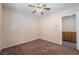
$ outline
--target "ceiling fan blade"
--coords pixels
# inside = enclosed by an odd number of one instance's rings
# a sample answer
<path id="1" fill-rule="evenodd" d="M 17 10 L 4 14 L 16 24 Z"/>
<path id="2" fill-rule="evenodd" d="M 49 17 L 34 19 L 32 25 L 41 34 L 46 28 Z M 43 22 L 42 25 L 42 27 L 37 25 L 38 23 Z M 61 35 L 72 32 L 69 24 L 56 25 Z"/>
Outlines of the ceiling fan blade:
<path id="1" fill-rule="evenodd" d="M 30 7 L 35 7 L 37 6 L 31 5 L 27 5 Z"/>
<path id="2" fill-rule="evenodd" d="M 35 13 L 37 11 L 35 10 L 31 13 Z"/>
<path id="3" fill-rule="evenodd" d="M 43 7 L 47 6 L 45 5 L 47 4 L 43 4 Z"/>
<path id="4" fill-rule="evenodd" d="M 46 10 L 50 10 L 50 8 L 43 8 Z"/>
<path id="5" fill-rule="evenodd" d="M 37 5 L 40 5 L 40 3 L 37 3 Z"/>
<path id="6" fill-rule="evenodd" d="M 41 12 L 40 11 L 41 15 L 45 14 L 42 12 Z"/>

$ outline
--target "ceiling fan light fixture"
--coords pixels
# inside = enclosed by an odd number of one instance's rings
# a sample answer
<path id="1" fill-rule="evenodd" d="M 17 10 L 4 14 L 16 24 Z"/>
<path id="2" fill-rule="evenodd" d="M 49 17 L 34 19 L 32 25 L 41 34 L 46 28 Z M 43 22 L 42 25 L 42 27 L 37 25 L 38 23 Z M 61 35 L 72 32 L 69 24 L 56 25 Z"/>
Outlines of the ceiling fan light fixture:
<path id="1" fill-rule="evenodd" d="M 45 7 L 48 5 L 41 3 L 36 4 L 38 5 L 29 5 L 27 6 L 32 7 L 36 9 L 32 12 L 35 13 L 36 13 L 36 12 L 41 14 L 41 15 L 45 14 L 43 12 L 46 10 L 50 10 L 50 8 Z"/>

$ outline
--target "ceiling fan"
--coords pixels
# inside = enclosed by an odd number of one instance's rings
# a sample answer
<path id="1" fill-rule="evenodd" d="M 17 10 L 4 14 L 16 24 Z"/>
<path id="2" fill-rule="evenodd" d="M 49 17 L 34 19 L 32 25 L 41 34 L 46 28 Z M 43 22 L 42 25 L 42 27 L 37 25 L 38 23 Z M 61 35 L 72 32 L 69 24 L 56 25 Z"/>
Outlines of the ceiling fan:
<path id="1" fill-rule="evenodd" d="M 40 3 L 39 3 L 35 5 L 29 5 L 27 6 L 32 7 L 36 9 L 32 11 L 34 12 L 31 13 L 36 13 L 37 12 L 41 14 L 42 15 L 43 15 L 45 10 L 46 10 L 50 11 L 50 7 L 49 9 L 46 4 Z"/>

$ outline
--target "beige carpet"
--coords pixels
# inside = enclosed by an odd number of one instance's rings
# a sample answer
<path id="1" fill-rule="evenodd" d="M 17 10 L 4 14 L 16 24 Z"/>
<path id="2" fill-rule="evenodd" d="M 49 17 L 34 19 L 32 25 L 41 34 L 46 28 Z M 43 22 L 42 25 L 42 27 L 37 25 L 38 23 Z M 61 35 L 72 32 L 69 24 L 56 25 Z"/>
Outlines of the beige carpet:
<path id="1" fill-rule="evenodd" d="M 14 46 L 7 48 L 3 49 L 1 52 L 2 55 L 78 55 L 79 53 L 78 51 L 72 48 L 67 47 L 63 46 L 53 43 L 43 40 L 39 39 L 37 40 L 36 40 L 26 43 Z"/>
<path id="2" fill-rule="evenodd" d="M 73 42 L 63 41 L 63 45 L 69 47 L 76 49 L 76 43 Z"/>

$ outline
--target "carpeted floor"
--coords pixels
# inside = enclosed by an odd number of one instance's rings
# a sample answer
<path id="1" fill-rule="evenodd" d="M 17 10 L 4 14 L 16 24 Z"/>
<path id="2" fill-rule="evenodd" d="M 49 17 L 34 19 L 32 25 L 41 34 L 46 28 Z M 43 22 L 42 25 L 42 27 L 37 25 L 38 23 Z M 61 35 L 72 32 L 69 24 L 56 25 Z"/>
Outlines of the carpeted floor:
<path id="1" fill-rule="evenodd" d="M 75 50 L 75 49 L 63 46 L 53 43 L 43 40 L 39 39 L 37 40 L 36 40 L 26 43 L 14 46 L 8 48 L 2 49 L 1 54 L 4 55 L 79 55 L 79 51 Z"/>
<path id="2" fill-rule="evenodd" d="M 73 42 L 63 41 L 63 45 L 69 47 L 76 49 L 76 43 Z"/>

